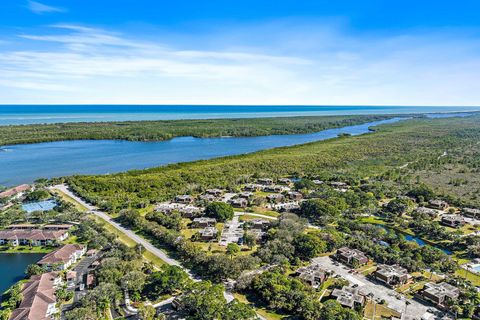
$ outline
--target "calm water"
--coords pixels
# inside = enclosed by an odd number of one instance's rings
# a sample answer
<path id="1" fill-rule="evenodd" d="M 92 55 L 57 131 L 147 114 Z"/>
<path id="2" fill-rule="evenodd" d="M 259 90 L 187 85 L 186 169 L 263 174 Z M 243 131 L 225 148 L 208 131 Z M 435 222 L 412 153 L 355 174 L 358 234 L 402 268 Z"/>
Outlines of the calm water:
<path id="1" fill-rule="evenodd" d="M 40 260 L 44 254 L 30 253 L 0 253 L 0 298 L 2 293 L 12 285 L 16 282 L 24 278 L 24 272 L 26 268 L 29 264 L 33 264 Z"/>
<path id="2" fill-rule="evenodd" d="M 47 178 L 77 174 L 102 174 L 118 172 L 134 169 L 140 169 L 174 163 L 191 161 L 247 153 L 270 148 L 299 144 L 333 138 L 342 133 L 357 135 L 367 133 L 370 126 L 396 122 L 402 118 L 394 118 L 387 120 L 374 122 L 341 128 L 325 130 L 317 133 L 292 135 L 277 135 L 253 137 L 207 138 L 181 137 L 159 142 L 137 142 L 104 140 L 90 141 L 67 141 L 9 146 L 3 147 L 4 152 L 0 152 L 0 185 L 8 186 L 31 182 L 42 177 Z"/>
<path id="3" fill-rule="evenodd" d="M 196 119 L 227 118 L 246 118 L 259 117 L 329 115 L 364 114 L 386 114 L 421 113 L 458 112 L 480 110 L 480 107 L 413 107 L 391 106 L 197 106 L 187 105 L 175 106 L 163 105 L 159 106 L 133 105 L 124 106 L 120 105 L 58 105 L 54 106 L 42 105 L 0 105 L 0 125 L 30 124 L 37 123 L 80 122 L 151 120 Z"/>

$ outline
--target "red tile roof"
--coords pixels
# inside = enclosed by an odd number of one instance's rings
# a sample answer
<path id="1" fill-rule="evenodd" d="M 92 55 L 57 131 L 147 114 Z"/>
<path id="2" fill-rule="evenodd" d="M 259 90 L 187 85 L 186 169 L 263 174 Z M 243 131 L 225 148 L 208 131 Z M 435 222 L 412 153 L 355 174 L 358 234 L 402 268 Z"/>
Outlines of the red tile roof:
<path id="1" fill-rule="evenodd" d="M 31 186 L 27 184 L 23 184 L 14 188 L 8 189 L 0 193 L 0 198 L 5 198 L 13 196 L 17 194 L 31 189 Z"/>

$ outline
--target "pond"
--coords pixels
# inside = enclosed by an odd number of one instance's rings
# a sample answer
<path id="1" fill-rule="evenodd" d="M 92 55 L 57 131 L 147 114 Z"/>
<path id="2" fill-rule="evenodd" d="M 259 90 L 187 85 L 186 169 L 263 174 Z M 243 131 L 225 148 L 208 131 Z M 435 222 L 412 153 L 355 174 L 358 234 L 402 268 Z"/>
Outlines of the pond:
<path id="1" fill-rule="evenodd" d="M 414 242 L 418 244 L 421 248 L 422 247 L 426 245 L 429 245 L 438 249 L 442 251 L 446 254 L 448 255 L 452 255 L 453 253 L 452 251 L 442 248 L 438 246 L 430 245 L 420 238 L 395 230 L 384 225 L 377 225 L 388 231 L 392 230 L 399 235 L 403 235 L 405 240 L 410 242 Z"/>
<path id="2" fill-rule="evenodd" d="M 24 278 L 24 272 L 27 266 L 35 263 L 41 259 L 44 254 L 40 253 L 0 253 L 0 294 L 6 290 L 12 285 L 18 281 Z"/>

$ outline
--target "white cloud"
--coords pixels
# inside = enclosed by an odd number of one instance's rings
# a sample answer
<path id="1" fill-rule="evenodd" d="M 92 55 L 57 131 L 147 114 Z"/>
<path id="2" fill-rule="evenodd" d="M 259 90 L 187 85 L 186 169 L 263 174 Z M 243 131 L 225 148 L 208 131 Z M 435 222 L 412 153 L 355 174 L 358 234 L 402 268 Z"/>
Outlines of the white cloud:
<path id="1" fill-rule="evenodd" d="M 216 48 L 205 49 L 198 45 L 168 44 L 155 40 L 140 40 L 121 34 L 83 26 L 63 24 L 52 26 L 56 31 L 49 34 L 22 34 L 24 50 L 0 51 L 0 103 L 108 103 L 273 104 L 422 105 L 478 105 L 480 100 L 480 62 L 478 40 L 445 34 L 411 34 L 387 37 L 360 36 L 352 37 L 329 28 L 316 28 L 277 30 L 271 42 L 237 42 L 235 48 L 218 35 L 211 35 L 210 43 L 217 43 Z"/>
<path id="2" fill-rule="evenodd" d="M 55 7 L 51 6 L 35 1 L 29 0 L 27 6 L 27 8 L 31 11 L 36 14 L 41 14 L 59 12 L 63 12 L 67 11 L 63 8 Z"/>

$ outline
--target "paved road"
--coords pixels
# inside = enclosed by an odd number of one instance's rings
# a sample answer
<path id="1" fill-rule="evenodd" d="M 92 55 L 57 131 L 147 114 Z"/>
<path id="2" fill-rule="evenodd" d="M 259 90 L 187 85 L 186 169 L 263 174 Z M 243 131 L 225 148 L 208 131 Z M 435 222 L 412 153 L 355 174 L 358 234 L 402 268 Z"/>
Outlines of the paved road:
<path id="1" fill-rule="evenodd" d="M 66 185 L 62 184 L 63 185 L 56 185 L 50 188 L 52 189 L 56 189 L 64 193 L 76 201 L 89 210 L 90 213 L 94 214 L 104 220 L 108 223 L 113 226 L 118 230 L 125 234 L 137 243 L 141 244 L 145 249 L 161 259 L 168 264 L 178 266 L 185 270 L 193 281 L 200 281 L 200 279 L 192 274 L 191 271 L 182 266 L 180 262 L 177 260 L 170 258 L 166 253 L 152 245 L 149 241 L 139 236 L 131 230 L 125 228 L 118 223 L 113 220 L 109 215 L 104 212 L 100 211 L 97 207 L 90 204 L 85 201 L 81 198 L 72 193 Z M 224 292 L 224 296 L 228 303 L 234 299 L 232 294 L 228 292 Z"/>
<path id="2" fill-rule="evenodd" d="M 149 251 L 164 261 L 168 264 L 178 266 L 183 268 L 179 261 L 176 260 L 169 257 L 166 253 L 152 245 L 149 241 L 139 236 L 131 230 L 125 228 L 118 223 L 113 220 L 110 216 L 96 207 L 88 203 L 70 191 L 66 185 L 56 185 L 50 188 L 57 189 L 66 194 L 85 207 L 89 210 L 89 212 L 101 218 L 114 227 L 118 230 L 125 234 L 137 243 L 141 244 L 147 251 Z M 189 270 L 184 268 L 189 274 L 193 279 L 193 277 Z"/>
<path id="3" fill-rule="evenodd" d="M 398 294 L 393 290 L 383 285 L 372 282 L 364 276 L 360 274 L 349 274 L 349 268 L 345 268 L 343 264 L 336 266 L 330 257 L 319 257 L 313 259 L 313 262 L 319 264 L 327 270 L 333 270 L 335 274 L 340 275 L 351 283 L 358 285 L 359 289 L 366 293 L 373 293 L 375 298 L 382 299 L 386 301 L 389 307 L 401 313 L 405 312 L 405 297 Z M 408 299 L 409 305 L 407 309 L 407 312 L 403 319 L 420 319 L 427 311 L 428 307 L 417 301 L 416 300 Z M 396 296 L 402 297 L 399 300 Z"/>

